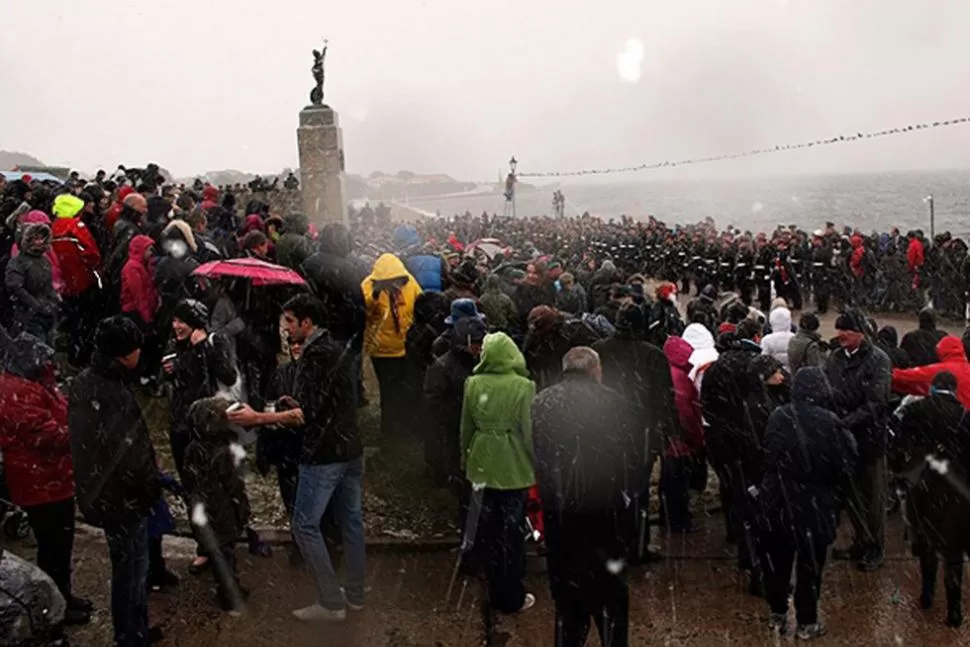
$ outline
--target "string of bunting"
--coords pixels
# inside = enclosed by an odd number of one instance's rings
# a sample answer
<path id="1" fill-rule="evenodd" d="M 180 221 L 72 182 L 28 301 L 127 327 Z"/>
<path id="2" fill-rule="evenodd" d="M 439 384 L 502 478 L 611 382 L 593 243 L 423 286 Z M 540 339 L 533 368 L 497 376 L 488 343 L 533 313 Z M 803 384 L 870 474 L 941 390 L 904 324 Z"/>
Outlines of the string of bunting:
<path id="1" fill-rule="evenodd" d="M 854 142 L 862 140 L 879 138 L 923 130 L 952 126 L 970 122 L 970 117 L 961 117 L 953 119 L 917 124 L 870 132 L 860 132 L 850 135 L 841 135 L 829 138 L 791 144 L 786 144 L 734 153 L 689 159 L 648 163 L 626 167 L 569 171 L 539 172 L 522 172 L 515 174 L 520 178 L 557 177 L 597 175 L 640 171 L 691 165 L 758 156 L 772 153 Z"/>

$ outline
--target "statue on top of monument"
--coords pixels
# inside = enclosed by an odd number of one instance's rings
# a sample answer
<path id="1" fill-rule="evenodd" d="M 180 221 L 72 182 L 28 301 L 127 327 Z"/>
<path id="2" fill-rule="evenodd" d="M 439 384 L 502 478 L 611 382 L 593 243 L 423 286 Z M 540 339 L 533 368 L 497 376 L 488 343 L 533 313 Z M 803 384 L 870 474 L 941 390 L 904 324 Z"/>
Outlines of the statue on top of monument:
<path id="1" fill-rule="evenodd" d="M 311 91 L 310 98 L 312 105 L 322 105 L 324 96 L 324 84 L 325 78 L 324 63 L 328 46 L 328 40 L 325 39 L 322 50 L 313 50 L 314 64 L 313 62 L 312 72 L 316 85 Z"/>

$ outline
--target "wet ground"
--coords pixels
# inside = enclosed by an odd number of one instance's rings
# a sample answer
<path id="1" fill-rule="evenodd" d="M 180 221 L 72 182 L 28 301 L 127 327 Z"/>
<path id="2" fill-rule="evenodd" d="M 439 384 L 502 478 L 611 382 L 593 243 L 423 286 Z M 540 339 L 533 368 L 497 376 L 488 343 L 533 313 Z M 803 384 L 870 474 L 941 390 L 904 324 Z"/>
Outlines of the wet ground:
<path id="1" fill-rule="evenodd" d="M 210 576 L 190 577 L 185 572 L 194 549 L 186 540 L 166 540 L 170 566 L 184 578 L 177 591 L 150 597 L 152 620 L 166 630 L 166 645 L 192 647 L 288 646 L 337 645 L 344 647 L 476 646 L 486 644 L 479 583 L 458 581 L 449 601 L 445 600 L 454 563 L 452 553 L 396 553 L 372 551 L 369 556 L 367 611 L 353 615 L 341 626 L 311 627 L 300 625 L 290 617 L 290 611 L 313 601 L 312 587 L 308 574 L 289 566 L 287 547 L 278 547 L 272 559 L 254 558 L 239 547 L 241 581 L 253 591 L 245 615 L 235 619 L 215 609 Z M 701 533 L 668 541 L 663 534 L 655 538 L 668 556 L 667 561 L 630 572 L 631 645 L 776 645 L 792 639 L 776 640 L 765 627 L 767 611 L 764 601 L 746 596 L 744 581 L 739 579 L 718 517 L 706 517 Z M 831 562 L 825 573 L 821 614 L 830 631 L 820 645 L 961 645 L 970 640 L 970 628 L 953 631 L 943 625 L 942 589 L 935 610 L 924 612 L 917 608 L 919 581 L 917 563 L 908 557 L 902 542 L 902 522 L 897 515 L 890 523 L 890 559 L 880 572 L 862 575 L 845 562 Z M 110 617 L 107 606 L 109 568 L 105 546 L 98 535 L 87 532 L 78 535 L 76 550 L 76 589 L 96 602 L 99 609 L 91 626 L 73 632 L 72 643 L 80 647 L 110 645 Z M 491 634 L 492 644 L 505 647 L 553 645 L 553 608 L 540 559 L 531 559 L 528 586 L 539 600 L 535 608 L 518 616 L 501 618 Z"/>

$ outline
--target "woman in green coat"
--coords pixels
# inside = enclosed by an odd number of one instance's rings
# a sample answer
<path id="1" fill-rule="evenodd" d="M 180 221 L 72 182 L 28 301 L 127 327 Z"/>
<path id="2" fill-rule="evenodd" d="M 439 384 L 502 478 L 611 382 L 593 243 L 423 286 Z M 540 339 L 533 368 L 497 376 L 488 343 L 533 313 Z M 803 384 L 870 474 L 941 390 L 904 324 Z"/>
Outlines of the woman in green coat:
<path id="1" fill-rule="evenodd" d="M 536 385 L 530 380 L 524 357 L 511 339 L 504 332 L 485 336 L 480 362 L 466 382 L 462 409 L 461 432 L 462 468 L 476 498 L 480 497 L 481 509 L 475 542 L 485 557 L 490 604 L 502 613 L 513 613 L 530 608 L 536 599 L 525 591 L 523 581 L 525 573 L 524 536 L 524 508 L 527 491 L 535 482 L 531 411 Z"/>

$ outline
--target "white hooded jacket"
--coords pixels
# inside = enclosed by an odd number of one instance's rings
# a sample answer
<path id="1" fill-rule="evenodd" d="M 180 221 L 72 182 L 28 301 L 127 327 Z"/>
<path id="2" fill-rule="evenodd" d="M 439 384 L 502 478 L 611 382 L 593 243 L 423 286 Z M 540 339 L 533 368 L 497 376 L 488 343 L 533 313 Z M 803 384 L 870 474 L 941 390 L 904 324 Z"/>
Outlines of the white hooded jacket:
<path id="1" fill-rule="evenodd" d="M 772 356 L 782 364 L 786 371 L 790 371 L 790 365 L 788 353 L 789 343 L 794 334 L 791 330 L 792 322 L 792 316 L 790 310 L 786 307 L 779 307 L 770 312 L 769 321 L 772 332 L 764 337 L 761 342 L 763 354 Z"/>

